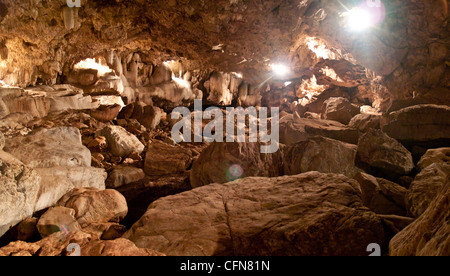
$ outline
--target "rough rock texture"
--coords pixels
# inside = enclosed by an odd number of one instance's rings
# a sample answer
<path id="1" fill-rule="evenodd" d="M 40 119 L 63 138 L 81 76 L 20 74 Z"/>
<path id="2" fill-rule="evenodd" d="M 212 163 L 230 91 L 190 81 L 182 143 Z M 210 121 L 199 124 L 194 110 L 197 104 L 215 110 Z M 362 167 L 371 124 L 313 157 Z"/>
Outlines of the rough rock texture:
<path id="1" fill-rule="evenodd" d="M 282 149 L 273 154 L 261 154 L 261 143 L 218 143 L 214 142 L 209 147 L 202 151 L 201 155 L 193 164 L 190 177 L 191 185 L 194 188 L 214 183 L 226 183 L 240 178 L 252 176 L 272 177 L 279 176 L 283 170 L 282 153 Z"/>
<path id="2" fill-rule="evenodd" d="M 58 200 L 66 194 L 76 188 L 80 188 L 84 187 L 89 188 L 95 188 L 101 190 L 105 190 L 105 182 L 107 175 L 103 168 L 101 169 L 89 167 L 54 167 L 50 168 L 37 168 L 36 171 L 42 179 L 38 194 L 38 198 L 36 203 L 35 212 L 52 206 L 57 203 Z"/>
<path id="3" fill-rule="evenodd" d="M 409 212 L 415 217 L 418 217 L 424 213 L 432 202 L 434 201 L 436 196 L 444 185 L 447 179 L 450 175 L 450 164 L 444 164 L 434 163 L 421 171 L 415 178 L 410 187 L 407 194 L 406 201 Z"/>
<path id="4" fill-rule="evenodd" d="M 91 188 L 77 188 L 65 195 L 58 201 L 57 205 L 75 209 L 75 217 L 81 226 L 94 222 L 118 222 L 126 216 L 128 209 L 125 198 L 118 192 L 114 190 L 106 190 L 102 191 Z"/>
<path id="5" fill-rule="evenodd" d="M 391 137 L 405 144 L 417 144 L 421 143 L 427 146 L 445 146 L 449 144 L 450 138 L 450 106 L 434 105 L 418 105 L 405 108 L 391 113 L 385 117 L 383 117 L 382 123 L 382 129 Z"/>
<path id="6" fill-rule="evenodd" d="M 376 171 L 390 175 L 406 175 L 410 173 L 414 167 L 414 165 L 411 153 L 398 142 L 381 131 L 379 130 L 371 130 L 360 137 L 358 145 L 357 159 L 361 162 L 363 167 L 368 166 Z"/>
<path id="7" fill-rule="evenodd" d="M 137 248 L 134 243 L 126 239 L 121 238 L 111 241 L 97 241 L 89 243 L 81 248 L 81 256 L 164 256 L 164 254 L 155 251 L 150 249 Z"/>
<path id="8" fill-rule="evenodd" d="M 39 175 L 33 170 L 28 167 L 11 155 L 0 150 L 0 237 L 8 230 L 10 226 L 13 226 L 22 220 L 32 216 L 34 211 L 39 189 L 40 182 L 41 180 Z"/>
<path id="9" fill-rule="evenodd" d="M 355 116 L 360 113 L 360 109 L 357 105 L 352 104 L 346 99 L 341 97 L 337 98 L 332 97 L 325 101 L 322 108 L 322 119 L 337 121 L 343 124 L 348 125 L 351 119 Z"/>
<path id="10" fill-rule="evenodd" d="M 426 152 L 418 163 L 417 165 L 420 170 L 422 170 L 426 168 L 434 163 L 445 164 L 449 164 L 450 162 L 450 148 L 439 148 L 437 149 L 431 149 Z"/>
<path id="11" fill-rule="evenodd" d="M 3 150 L 3 149 L 5 145 L 5 138 L 2 132 L 0 132 L 0 151 Z"/>
<path id="12" fill-rule="evenodd" d="M 331 139 L 322 137 L 313 137 L 304 142 L 301 142 L 287 147 L 283 154 L 284 158 L 284 174 L 289 175 L 295 175 L 306 172 L 312 171 L 316 171 L 324 173 L 332 173 L 343 174 L 351 178 L 359 171 L 354 162 L 356 154 L 357 146 Z"/>
<path id="13" fill-rule="evenodd" d="M 192 153 L 189 149 L 185 149 L 179 146 L 173 146 L 160 141 L 154 140 L 148 147 L 145 160 L 144 170 L 147 175 L 163 175 L 174 174 L 186 171 L 192 163 Z"/>
<path id="14" fill-rule="evenodd" d="M 354 177 L 358 182 L 361 188 L 363 204 L 377 214 L 393 214 L 402 216 L 406 214 L 405 207 L 405 195 L 407 191 L 406 189 L 396 184 L 386 180 L 378 178 L 378 179 L 370 175 L 364 173 L 360 173 Z"/>
<path id="15" fill-rule="evenodd" d="M 127 131 L 123 127 L 117 126 L 107 126 L 100 132 L 107 140 L 110 149 L 113 155 L 121 157 L 125 157 L 129 155 L 129 154 L 133 152 L 142 153 L 145 147 L 136 137 Z"/>
<path id="16" fill-rule="evenodd" d="M 33 168 L 45 168 L 59 166 L 63 166 L 74 167 L 78 166 L 85 167 L 90 167 L 91 163 L 91 154 L 89 150 L 81 144 L 81 134 L 78 129 L 70 127 L 58 127 L 50 129 L 42 129 L 23 137 L 17 137 L 7 140 L 4 150 L 15 156 L 25 164 Z"/>
<path id="17" fill-rule="evenodd" d="M 145 174 L 143 170 L 139 168 L 132 167 L 126 166 L 118 166 L 120 167 L 115 167 L 109 175 L 107 180 L 106 181 L 106 186 L 109 188 L 118 188 L 124 185 L 138 181 L 144 178 Z"/>
<path id="18" fill-rule="evenodd" d="M 68 208 L 59 206 L 51 208 L 42 215 L 39 220 L 37 224 L 37 228 L 42 237 L 44 238 L 54 233 L 58 232 L 63 231 L 67 233 L 70 231 L 76 231 L 80 230 L 80 226 L 75 218 L 75 210 Z"/>
<path id="19" fill-rule="evenodd" d="M 287 115 L 280 119 L 280 142 L 287 145 L 296 143 L 307 140 L 310 136 L 322 136 L 352 144 L 357 144 L 359 136 L 358 130 L 345 126 L 338 122 L 325 120 L 317 120 L 300 118 L 294 114 L 295 115 Z"/>
<path id="20" fill-rule="evenodd" d="M 355 128 L 361 131 L 362 132 L 366 132 L 370 130 L 371 129 L 380 129 L 380 123 L 381 117 L 380 115 L 366 114 L 359 114 L 352 118 L 350 122 L 349 123 L 349 127 Z"/>
<path id="21" fill-rule="evenodd" d="M 448 177 L 445 184 L 437 194 L 424 213 L 416 220 L 392 239 L 389 246 L 389 254 L 392 256 L 450 256 L 450 226 L 448 218 L 450 214 L 450 177 Z"/>
<path id="22" fill-rule="evenodd" d="M 210 185 L 177 195 L 164 198 L 152 203 L 145 215 L 123 236 L 134 242 L 139 247 L 152 249 L 170 255 L 197 255 L 201 256 L 222 255 L 260 255 L 264 256 L 285 255 L 366 255 L 367 244 L 375 242 L 383 245 L 384 234 L 380 219 L 373 213 L 362 207 L 360 195 L 356 183 L 342 175 L 324 174 L 313 172 L 300 175 L 272 178 L 245 178 L 231 183 Z"/>

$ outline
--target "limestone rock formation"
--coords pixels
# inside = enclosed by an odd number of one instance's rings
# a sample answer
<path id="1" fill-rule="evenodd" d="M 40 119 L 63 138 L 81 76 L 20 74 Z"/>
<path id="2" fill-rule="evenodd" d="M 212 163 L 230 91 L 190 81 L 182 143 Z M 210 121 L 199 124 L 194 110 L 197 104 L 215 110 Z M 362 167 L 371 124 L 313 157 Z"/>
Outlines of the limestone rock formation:
<path id="1" fill-rule="evenodd" d="M 257 255 L 261 256 L 288 255 L 366 255 L 367 245 L 374 242 L 383 243 L 384 235 L 380 219 L 373 213 L 363 207 L 357 184 L 344 176 L 312 172 L 296 176 L 288 176 L 276 178 L 247 178 L 226 184 L 213 184 L 174 196 L 170 196 L 159 200 L 150 205 L 146 213 L 123 237 L 134 242 L 138 247 L 152 249 L 168 255 L 201 256 L 224 255 Z M 312 240 L 311 233 L 320 238 Z"/>
<path id="2" fill-rule="evenodd" d="M 381 115 L 366 114 L 362 113 L 364 114 L 359 114 L 354 117 L 353 117 L 349 123 L 349 127 L 358 129 L 362 132 L 366 132 L 370 130 L 371 129 L 380 129 L 380 127 Z"/>
<path id="3" fill-rule="evenodd" d="M 350 103 L 347 99 L 343 98 L 336 98 L 332 97 L 324 102 L 322 109 L 322 119 L 337 121 L 345 125 L 348 125 L 351 119 L 355 116 L 360 113 L 359 107 Z"/>
<path id="4" fill-rule="evenodd" d="M 32 169 L 23 164 L 23 163 L 9 154 L 0 150 L 0 236 L 2 236 L 9 228 L 24 219 L 31 217 L 34 211 L 39 189 L 40 182 L 41 180 L 39 175 Z"/>
<path id="5" fill-rule="evenodd" d="M 81 229 L 75 217 L 75 210 L 69 208 L 63 207 L 53 207 L 43 214 L 39 220 L 37 224 L 37 228 L 42 237 L 44 238 L 51 235 L 51 234 L 63 231 L 67 232 L 72 231 L 76 231 Z"/>
<path id="6" fill-rule="evenodd" d="M 106 181 L 106 186 L 109 188 L 118 188 L 124 185 L 139 181 L 145 177 L 145 174 L 143 170 L 139 168 L 127 166 L 120 166 L 114 168 L 109 175 Z"/>
<path id="7" fill-rule="evenodd" d="M 154 175 L 152 176 L 174 174 L 186 171 L 192 162 L 192 153 L 190 150 L 181 148 L 182 147 L 170 145 L 160 141 L 154 141 L 149 145 L 147 153 L 144 166 L 144 170 L 147 175 Z"/>
<path id="8" fill-rule="evenodd" d="M 409 212 L 415 217 L 418 217 L 424 213 L 432 202 L 434 201 L 436 196 L 445 184 L 450 174 L 450 164 L 444 164 L 434 163 L 424 169 L 417 175 L 412 183 L 410 188 L 408 191 L 406 200 Z"/>
<path id="9" fill-rule="evenodd" d="M 91 163 L 91 154 L 89 150 L 81 144 L 81 134 L 78 129 L 69 127 L 59 127 L 50 129 L 42 129 L 35 132 L 24 137 L 17 137 L 7 140 L 4 150 L 10 153 L 27 165 L 34 168 L 45 168 L 59 166 L 77 167 L 75 166 L 90 167 Z"/>
<path id="10" fill-rule="evenodd" d="M 379 130 L 371 130 L 361 136 L 358 145 L 357 159 L 361 162 L 363 166 L 368 166 L 376 171 L 380 171 L 388 175 L 408 175 L 414 167 L 411 153 L 398 142 L 381 131 Z"/>
<path id="11" fill-rule="evenodd" d="M 447 178 L 446 182 L 438 192 L 436 196 L 422 215 L 409 226 L 395 236 L 391 241 L 389 247 L 389 254 L 392 256 L 446 256 L 450 255 L 450 227 L 448 220 L 450 209 L 449 203 L 450 201 L 450 178 Z"/>
<path id="12" fill-rule="evenodd" d="M 422 157 L 418 163 L 417 165 L 420 170 L 422 170 L 435 163 L 443 164 L 447 164 L 450 163 L 450 148 L 439 148 L 437 149 L 431 149 L 426 152 Z"/>
<path id="13" fill-rule="evenodd" d="M 352 144 L 357 144 L 358 142 L 359 134 L 357 129 L 350 128 L 338 122 L 325 120 L 316 120 L 300 118 L 295 115 L 288 115 L 280 119 L 280 143 L 287 144 L 295 144 L 295 143 L 307 140 L 310 136 L 322 136 Z"/>
<path id="14" fill-rule="evenodd" d="M 405 144 L 413 143 L 417 144 L 421 143 L 429 147 L 437 146 L 441 145 L 446 146 L 450 140 L 450 106 L 435 105 L 431 105 L 418 105 L 405 108 L 388 114 L 382 121 L 382 129 L 391 137 Z"/>
<path id="15" fill-rule="evenodd" d="M 94 222 L 118 222 L 126 216 L 128 209 L 125 198 L 118 192 L 114 190 L 106 190 L 102 191 L 94 188 L 77 188 L 65 195 L 58 201 L 57 205 L 75 209 L 75 217 L 81 226 Z"/>
<path id="16" fill-rule="evenodd" d="M 127 157 L 130 153 L 134 152 L 141 153 L 144 151 L 145 146 L 133 135 L 127 131 L 123 127 L 117 126 L 106 126 L 101 132 L 102 136 L 106 138 L 110 149 L 113 155 L 120 157 Z"/>

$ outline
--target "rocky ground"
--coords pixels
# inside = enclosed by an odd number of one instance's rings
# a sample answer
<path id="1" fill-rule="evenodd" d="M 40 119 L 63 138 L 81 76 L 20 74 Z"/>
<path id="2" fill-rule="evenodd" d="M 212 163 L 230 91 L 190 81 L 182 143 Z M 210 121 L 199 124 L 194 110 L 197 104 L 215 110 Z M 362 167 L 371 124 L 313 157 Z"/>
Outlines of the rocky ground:
<path id="1" fill-rule="evenodd" d="M 280 149 L 274 154 L 261 154 L 260 143 L 175 143 L 171 137 L 171 127 L 180 119 L 174 120 L 162 108 L 139 101 L 118 107 L 113 101 L 96 107 L 92 99 L 89 107 L 71 106 L 70 97 L 90 97 L 70 84 L 23 89 L 2 87 L 1 96 L 9 114 L 0 121 L 1 241 L 0 255 L 68 255 L 67 246 L 74 243 L 79 244 L 82 255 L 268 255 L 368 255 L 367 246 L 372 243 L 380 244 L 385 255 L 449 255 L 450 243 L 448 221 L 450 177 L 450 148 L 435 146 L 449 144 L 450 108 L 444 105 L 414 105 L 388 113 L 367 112 L 343 97 L 332 97 L 323 102 L 319 113 L 300 114 L 296 105 L 282 112 L 280 122 Z M 10 100 L 10 94 L 19 95 L 22 103 Z M 48 111 L 41 115 L 39 106 L 48 104 Z M 305 106 L 314 108 L 318 99 Z"/>

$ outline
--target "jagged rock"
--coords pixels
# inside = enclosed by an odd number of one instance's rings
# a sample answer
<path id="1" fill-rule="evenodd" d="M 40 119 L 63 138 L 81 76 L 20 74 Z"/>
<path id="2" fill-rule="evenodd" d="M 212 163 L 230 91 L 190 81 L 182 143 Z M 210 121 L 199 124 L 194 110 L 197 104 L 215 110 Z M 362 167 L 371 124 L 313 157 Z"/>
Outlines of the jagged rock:
<path id="1" fill-rule="evenodd" d="M 367 255 L 367 245 L 374 242 L 383 245 L 384 233 L 380 219 L 373 213 L 363 207 L 357 183 L 341 175 L 312 172 L 301 175 L 272 178 L 247 178 L 224 184 L 213 184 L 180 194 L 163 198 L 150 205 L 146 213 L 123 237 L 132 240 L 139 248 L 150 248 L 168 255 L 200 256 L 243 255 L 254 256 L 297 255 Z"/>
<path id="2" fill-rule="evenodd" d="M 360 113 L 360 109 L 357 105 L 352 104 L 345 98 L 340 97 L 338 98 L 330 98 L 324 102 L 322 109 L 322 119 L 337 121 L 345 125 L 348 125 L 351 119 L 355 116 Z"/>
<path id="3" fill-rule="evenodd" d="M 148 149 L 146 155 L 144 166 L 144 172 L 148 175 L 152 176 L 173 174 L 180 173 L 185 171 L 189 168 L 192 163 L 192 152 L 188 149 L 183 148 L 178 146 L 173 146 L 162 142 L 157 140 L 153 140 L 151 144 L 149 144 Z"/>
<path id="4" fill-rule="evenodd" d="M 75 214 L 75 210 L 68 208 L 58 206 L 51 208 L 42 215 L 39 220 L 37 224 L 37 228 L 42 237 L 44 238 L 54 233 L 62 231 L 67 232 L 72 231 L 76 231 L 80 230 L 80 226 L 74 216 Z"/>
<path id="5" fill-rule="evenodd" d="M 90 167 L 91 163 L 91 154 L 89 150 L 81 144 L 81 134 L 78 129 L 70 127 L 58 127 L 50 129 L 41 129 L 23 137 L 17 137 L 7 140 L 4 150 L 12 154 L 28 166 L 35 168 L 43 168 L 59 166 L 65 166 L 74 167 L 79 166 L 86 167 Z"/>
<path id="6" fill-rule="evenodd" d="M 112 154 L 116 156 L 123 157 L 127 156 L 133 152 L 138 152 L 139 154 L 143 152 L 145 147 L 136 137 L 127 131 L 123 127 L 117 126 L 107 126 L 101 131 L 101 135 L 106 138 L 110 149 Z"/>
<path id="7" fill-rule="evenodd" d="M 360 173 L 354 177 L 359 183 L 362 193 L 363 204 L 377 214 L 386 214 L 391 215 L 393 214 L 403 216 L 406 214 L 405 207 L 405 199 L 406 189 L 396 184 L 386 180 L 374 177 L 364 173 Z"/>
<path id="8" fill-rule="evenodd" d="M 434 163 L 421 171 L 415 178 L 410 187 L 407 194 L 406 201 L 409 212 L 415 217 L 418 217 L 424 213 L 427 209 L 430 204 L 434 201 L 436 196 L 444 185 L 447 179 L 450 175 L 450 164 L 446 164 Z"/>
<path id="9" fill-rule="evenodd" d="M 411 153 L 398 142 L 381 131 L 379 130 L 370 130 L 360 137 L 358 145 L 357 158 L 361 163 L 362 168 L 367 166 L 374 170 L 390 175 L 408 175 L 414 167 Z"/>
<path id="10" fill-rule="evenodd" d="M 150 79 L 151 84 L 156 85 L 163 83 L 168 82 L 172 80 L 172 73 L 171 67 L 164 63 L 163 64 L 156 66 Z"/>
<path id="11" fill-rule="evenodd" d="M 287 115 L 280 119 L 280 143 L 289 145 L 304 141 L 313 136 L 322 136 L 352 144 L 358 144 L 359 134 L 357 129 L 350 128 L 338 122 L 325 120 L 317 120 L 301 118 L 294 114 L 295 115 Z"/>
<path id="12" fill-rule="evenodd" d="M 450 163 L 450 148 L 440 148 L 436 149 L 431 149 L 426 152 L 418 163 L 417 165 L 420 170 L 423 170 L 434 163 L 445 164 L 446 164 Z"/>
<path id="13" fill-rule="evenodd" d="M 134 243 L 126 239 L 121 238 L 111 241 L 95 241 L 87 244 L 81 248 L 81 256 L 164 256 L 164 254 L 155 251 L 150 249 L 145 249 L 136 247 Z"/>
<path id="14" fill-rule="evenodd" d="M 117 104 L 110 106 L 101 106 L 100 108 L 91 110 L 90 115 L 94 118 L 100 121 L 111 121 L 117 118 L 118 115 L 122 108 L 122 106 Z"/>
<path id="15" fill-rule="evenodd" d="M 254 176 L 272 177 L 279 176 L 283 170 L 283 166 L 281 148 L 278 152 L 271 154 L 265 154 L 261 153 L 261 143 L 218 143 L 214 142 L 204 150 L 202 152 L 197 160 L 193 164 L 190 178 L 192 187 L 194 188 L 214 183 L 226 183 L 240 178 Z"/>
<path id="16" fill-rule="evenodd" d="M 75 217 L 80 225 L 83 226 L 93 222 L 118 222 L 124 218 L 128 211 L 127 203 L 124 197 L 118 192 L 114 190 L 100 190 L 92 188 L 76 188 L 64 196 L 58 201 L 57 205 L 75 209 Z"/>
<path id="17" fill-rule="evenodd" d="M 108 188 L 118 188 L 124 185 L 126 185 L 130 183 L 136 182 L 144 178 L 145 174 L 143 170 L 139 168 L 132 167 L 126 166 L 117 166 L 119 167 L 115 167 L 109 175 L 106 184 Z"/>
<path id="18" fill-rule="evenodd" d="M 105 182 L 107 175 L 104 169 L 101 169 L 89 167 L 53 167 L 49 168 L 36 168 L 35 170 L 42 179 L 37 198 L 35 211 L 43 210 L 54 205 L 66 194 L 76 188 L 95 188 L 101 190 L 105 190 Z"/>
<path id="19" fill-rule="evenodd" d="M 233 100 L 233 91 L 230 90 L 230 84 L 233 77 L 229 74 L 221 72 L 216 72 L 216 71 L 211 74 L 210 78 L 206 85 L 209 93 L 208 101 L 215 105 L 223 106 L 227 106 L 231 104 Z M 236 88 L 236 93 L 238 92 Z"/>
<path id="20" fill-rule="evenodd" d="M 289 175 L 294 175 L 311 171 L 316 171 L 324 173 L 334 173 L 343 174 L 351 178 L 359 171 L 354 162 L 356 154 L 357 146 L 339 141 L 318 136 L 311 138 L 306 141 L 295 144 L 286 148 L 283 154 L 284 158 L 284 174 Z"/>
<path id="21" fill-rule="evenodd" d="M 381 117 L 380 115 L 366 114 L 359 114 L 354 117 L 353 117 L 349 123 L 349 127 L 355 128 L 361 131 L 362 132 L 366 132 L 370 129 L 380 129 L 380 123 Z"/>
<path id="22" fill-rule="evenodd" d="M 0 150 L 0 236 L 2 236 L 10 227 L 15 225 L 19 222 L 31 216 L 34 211 L 39 189 L 41 179 L 37 173 L 9 154 Z"/>
<path id="23" fill-rule="evenodd" d="M 444 185 L 437 194 L 426 210 L 420 217 L 390 240 L 389 251 L 390 256 L 450 256 L 450 224 L 447 222 L 450 215 L 450 177 L 448 177 Z"/>
<path id="24" fill-rule="evenodd" d="M 0 151 L 3 150 L 3 149 L 5 145 L 5 138 L 2 132 L 0 132 Z"/>
<path id="25" fill-rule="evenodd" d="M 383 117 L 381 125 L 382 125 L 382 130 L 391 137 L 405 144 L 417 144 L 421 143 L 431 147 L 442 146 L 448 145 L 450 140 L 450 106 L 434 105 L 418 105 L 402 109 L 391 113 Z"/>

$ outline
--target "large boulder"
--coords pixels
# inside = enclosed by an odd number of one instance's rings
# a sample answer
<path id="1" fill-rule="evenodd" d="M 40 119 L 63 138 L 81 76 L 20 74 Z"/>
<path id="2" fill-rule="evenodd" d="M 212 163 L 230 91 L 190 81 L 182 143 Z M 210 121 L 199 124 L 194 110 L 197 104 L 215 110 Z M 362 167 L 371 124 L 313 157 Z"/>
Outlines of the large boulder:
<path id="1" fill-rule="evenodd" d="M 283 170 L 282 153 L 282 149 L 272 154 L 265 154 L 261 153 L 261 143 L 240 143 L 236 142 L 230 143 L 218 143 L 214 142 L 209 147 L 202 151 L 201 155 L 194 163 L 192 167 L 190 181 L 191 179 L 191 186 L 194 188 L 214 183 L 226 183 L 240 178 L 252 176 L 272 177 L 279 176 Z"/>
<path id="2" fill-rule="evenodd" d="M 450 212 L 450 177 L 448 177 L 444 185 L 430 204 L 424 213 L 416 220 L 402 231 L 393 237 L 389 246 L 389 254 L 392 256 L 450 256 L 450 226 L 449 222 Z"/>
<path id="3" fill-rule="evenodd" d="M 359 133 L 357 129 L 350 128 L 336 121 L 322 120 L 300 118 L 296 112 L 294 115 L 287 115 L 280 119 L 280 143 L 288 145 L 294 144 L 308 139 L 313 136 L 321 136 L 353 144 L 358 144 Z"/>
<path id="4" fill-rule="evenodd" d="M 322 119 L 337 121 L 345 125 L 348 125 L 351 119 L 355 116 L 360 113 L 360 108 L 355 105 L 350 103 L 347 99 L 340 97 L 335 98 L 333 97 L 325 101 L 322 108 Z"/>
<path id="5" fill-rule="evenodd" d="M 110 188 L 117 188 L 140 180 L 144 178 L 145 174 L 143 170 L 139 168 L 127 166 L 118 166 L 113 169 L 110 173 L 106 182 L 107 187 Z"/>
<path id="6" fill-rule="evenodd" d="M 450 175 L 450 164 L 444 164 L 434 163 L 424 169 L 416 176 L 409 189 L 407 195 L 406 199 L 407 207 L 411 215 L 418 217 L 424 213 L 432 202 L 436 199 L 435 198 L 444 185 L 447 179 Z"/>
<path id="7" fill-rule="evenodd" d="M 362 167 L 384 175 L 393 176 L 397 176 L 408 175 L 414 167 L 414 165 L 411 153 L 397 141 L 379 130 L 370 130 L 361 136 L 358 143 L 357 160 Z"/>
<path id="8" fill-rule="evenodd" d="M 450 107 L 441 105 L 416 105 L 393 112 L 382 118 L 382 130 L 388 134 L 391 137 L 407 145 L 413 145 L 422 144 L 429 147 L 446 146 L 450 143 Z"/>
<path id="9" fill-rule="evenodd" d="M 317 136 L 291 146 L 288 146 L 284 152 L 284 174 L 289 175 L 295 175 L 306 172 L 312 171 L 316 171 L 324 173 L 334 173 L 343 174 L 351 178 L 360 171 L 355 165 L 355 159 L 357 148 L 357 146 L 328 138 Z"/>
<path id="10" fill-rule="evenodd" d="M 50 129 L 41 129 L 26 136 L 19 136 L 7 140 L 4 150 L 16 157 L 29 167 L 36 168 L 45 168 L 59 166 L 78 167 L 76 166 L 90 167 L 91 163 L 91 154 L 88 148 L 83 146 L 80 132 L 77 128 L 69 127 L 59 127 Z"/>
<path id="11" fill-rule="evenodd" d="M 32 169 L 28 167 L 11 155 L 0 150 L 0 236 L 2 236 L 10 227 L 31 216 L 34 211 L 39 189 L 41 179 L 39 175 Z"/>
<path id="12" fill-rule="evenodd" d="M 405 195 L 407 191 L 406 188 L 400 186 L 392 182 L 363 173 L 360 173 L 354 177 L 358 182 L 361 188 L 363 204 L 377 214 L 396 215 L 402 216 L 406 214 L 405 207 Z"/>
<path id="13" fill-rule="evenodd" d="M 35 211 L 43 210 L 56 204 L 60 198 L 71 191 L 76 188 L 95 188 L 101 190 L 105 190 L 105 182 L 107 175 L 104 169 L 89 167 L 54 167 L 50 168 L 37 168 L 36 171 L 42 179 L 38 194 Z"/>
<path id="14" fill-rule="evenodd" d="M 148 175 L 163 175 L 174 174 L 186 171 L 192 163 L 192 152 L 188 149 L 183 148 L 179 146 L 173 146 L 157 140 L 153 140 L 151 144 L 149 144 L 148 149 L 146 155 L 144 166 L 144 172 Z"/>
<path id="15" fill-rule="evenodd" d="M 450 148 L 446 148 L 430 149 L 424 154 L 420 160 L 417 165 L 420 170 L 422 170 L 426 168 L 434 163 L 445 164 L 449 164 L 450 162 Z"/>
<path id="16" fill-rule="evenodd" d="M 312 255 L 367 255 L 367 246 L 372 243 L 384 244 L 384 232 L 381 219 L 362 205 L 358 184 L 342 175 L 311 172 L 302 175 L 273 178 L 244 178 L 231 183 L 209 185 L 180 194 L 163 198 L 151 204 L 145 214 L 123 237 L 132 240 L 139 248 L 149 248 L 169 255 L 196 256 L 231 255 L 239 256 L 244 255 L 257 256 L 293 255 L 297 256 Z"/>
<path id="17" fill-rule="evenodd" d="M 143 152 L 146 147 L 141 143 L 137 137 L 130 133 L 121 126 L 107 126 L 101 131 L 101 135 L 106 138 L 111 152 L 114 156 L 123 157 L 127 157 L 130 153 L 135 152 L 139 154 Z"/>
<path id="18" fill-rule="evenodd" d="M 80 225 L 83 227 L 88 224 L 95 222 L 97 223 L 102 222 L 118 222 L 124 218 L 127 214 L 128 210 L 126 199 L 118 192 L 114 190 L 100 190 L 92 188 L 76 188 L 64 196 L 58 201 L 57 205 L 75 209 L 75 217 Z"/>
<path id="19" fill-rule="evenodd" d="M 37 224 L 37 228 L 41 236 L 44 238 L 54 233 L 58 232 L 63 231 L 67 233 L 70 231 L 75 231 L 80 230 L 80 226 L 75 218 L 75 210 L 68 208 L 59 206 L 51 208 L 42 215 L 39 220 Z"/>
<path id="20" fill-rule="evenodd" d="M 361 113 L 363 114 L 359 114 L 352 118 L 350 122 L 349 123 L 349 127 L 355 128 L 361 131 L 362 132 L 366 132 L 371 129 L 380 129 L 380 125 L 381 115 L 377 115 L 371 114 Z"/>
<path id="21" fill-rule="evenodd" d="M 126 239 L 120 238 L 115 240 L 107 241 L 102 240 L 91 242 L 81 247 L 81 256 L 134 256 L 132 257 L 141 256 L 163 256 L 165 255 L 150 249 L 139 248 L 132 242 Z"/>

